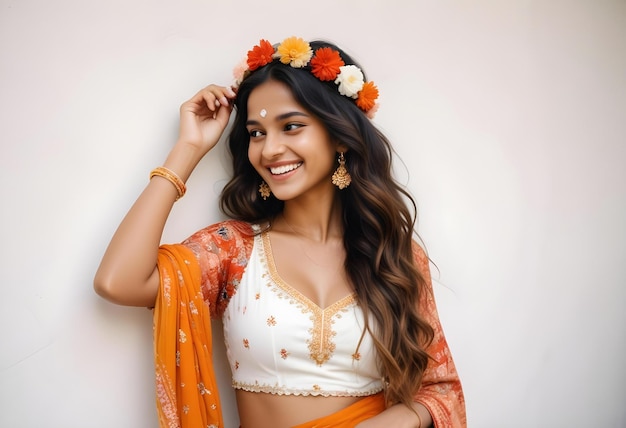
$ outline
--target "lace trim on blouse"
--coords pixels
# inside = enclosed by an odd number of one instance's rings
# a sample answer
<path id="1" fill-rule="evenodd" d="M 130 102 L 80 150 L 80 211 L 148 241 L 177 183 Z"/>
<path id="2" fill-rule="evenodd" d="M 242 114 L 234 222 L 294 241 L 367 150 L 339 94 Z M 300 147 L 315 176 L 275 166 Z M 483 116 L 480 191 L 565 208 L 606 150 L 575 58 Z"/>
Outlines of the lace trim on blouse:
<path id="1" fill-rule="evenodd" d="M 273 385 L 256 383 L 254 384 L 245 384 L 247 383 L 233 381 L 232 385 L 234 388 L 250 392 L 263 393 L 269 393 L 277 395 L 315 396 L 326 397 L 356 397 L 369 396 L 377 393 L 383 390 L 382 384 L 378 387 L 363 391 L 325 391 L 320 386 L 315 384 L 311 386 L 311 390 L 293 389 L 282 387 L 277 384 Z"/>

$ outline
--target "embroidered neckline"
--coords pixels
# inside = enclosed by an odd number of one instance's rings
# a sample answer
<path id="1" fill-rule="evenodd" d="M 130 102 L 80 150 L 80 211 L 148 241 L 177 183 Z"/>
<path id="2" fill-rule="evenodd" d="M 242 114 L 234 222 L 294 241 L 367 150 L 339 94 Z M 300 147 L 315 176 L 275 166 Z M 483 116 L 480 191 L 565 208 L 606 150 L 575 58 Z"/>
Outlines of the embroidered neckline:
<path id="1" fill-rule="evenodd" d="M 261 261 L 266 271 L 263 276 L 269 279 L 266 285 L 276 292 L 279 298 L 285 298 L 301 309 L 303 313 L 311 313 L 310 319 L 314 322 L 309 332 L 312 336 L 307 341 L 310 354 L 310 358 L 320 366 L 331 358 L 336 346 L 332 339 L 337 334 L 332 328 L 335 317 L 341 317 L 341 313 L 346 311 L 348 307 L 357 302 L 354 292 L 340 299 L 326 308 L 322 308 L 298 290 L 290 285 L 279 276 L 274 260 L 268 230 L 261 234 L 262 245 L 261 250 Z"/>

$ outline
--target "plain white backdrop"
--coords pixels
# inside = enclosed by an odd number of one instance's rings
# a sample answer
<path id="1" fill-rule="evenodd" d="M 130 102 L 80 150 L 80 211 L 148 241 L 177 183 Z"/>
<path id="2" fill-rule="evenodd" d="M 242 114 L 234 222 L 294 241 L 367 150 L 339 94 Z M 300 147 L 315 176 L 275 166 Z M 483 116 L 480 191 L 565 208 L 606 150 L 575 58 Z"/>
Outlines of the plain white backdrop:
<path id="1" fill-rule="evenodd" d="M 407 185 L 419 203 L 419 231 L 439 271 L 433 268 L 440 314 L 466 392 L 469 427 L 626 427 L 626 123 L 626 1 L 540 0 L 415 1 L 319 0 L 314 2 L 201 0 L 70 1 L 0 0 L 0 238 L 0 426 L 10 428 L 155 427 L 150 310 L 118 307 L 99 299 L 92 291 L 92 279 L 107 244 L 120 220 L 147 182 L 149 170 L 162 163 L 176 137 L 179 105 L 207 83 L 230 84 L 232 69 L 261 37 L 276 42 L 292 35 L 333 40 L 353 54 L 380 88 L 381 106 L 375 122 L 393 141 L 399 155 L 395 167 L 399 180 Z M 222 217 L 217 208 L 218 193 L 228 174 L 228 160 L 221 145 L 202 162 L 188 183 L 189 192 L 174 208 L 163 242 L 176 242 Z M 228 427 L 238 427 L 224 355 L 217 355 Z"/>

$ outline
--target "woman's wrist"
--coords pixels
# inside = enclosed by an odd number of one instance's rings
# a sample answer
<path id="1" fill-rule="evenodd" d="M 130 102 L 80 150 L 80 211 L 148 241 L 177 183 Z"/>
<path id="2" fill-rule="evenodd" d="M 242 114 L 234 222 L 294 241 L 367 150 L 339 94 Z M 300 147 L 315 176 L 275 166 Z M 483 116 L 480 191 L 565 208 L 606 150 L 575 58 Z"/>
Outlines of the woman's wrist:
<path id="1" fill-rule="evenodd" d="M 186 185 L 182 180 L 176 173 L 169 169 L 165 167 L 157 167 L 151 171 L 150 176 L 149 175 L 151 181 L 155 177 L 160 177 L 165 179 L 171 183 L 177 191 L 177 195 L 176 200 L 180 199 L 186 192 Z"/>
<path id="2" fill-rule="evenodd" d="M 433 422 L 429 411 L 423 404 L 416 402 L 413 403 L 412 409 L 417 416 L 419 420 L 417 426 L 421 428 L 428 428 L 432 427 Z"/>
<path id="3" fill-rule="evenodd" d="M 198 146 L 180 141 L 176 143 L 163 164 L 164 167 L 173 172 L 185 183 L 197 165 L 205 154 Z"/>

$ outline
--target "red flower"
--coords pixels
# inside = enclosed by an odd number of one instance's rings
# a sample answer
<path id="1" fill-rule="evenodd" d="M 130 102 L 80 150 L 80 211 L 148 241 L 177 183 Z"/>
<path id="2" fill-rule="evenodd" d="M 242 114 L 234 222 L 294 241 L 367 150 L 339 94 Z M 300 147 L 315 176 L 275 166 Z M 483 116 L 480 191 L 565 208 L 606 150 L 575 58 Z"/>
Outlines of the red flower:
<path id="1" fill-rule="evenodd" d="M 259 45 L 254 46 L 252 50 L 248 51 L 247 58 L 247 63 L 250 71 L 253 71 L 260 67 L 272 62 L 275 51 L 273 45 L 268 41 L 261 38 Z"/>
<path id="2" fill-rule="evenodd" d="M 328 47 L 323 47 L 316 50 L 315 55 L 310 62 L 312 74 L 320 80 L 325 81 L 334 80 L 341 70 L 338 68 L 346 64 L 344 62 L 341 58 L 339 52 Z"/>
<path id="3" fill-rule="evenodd" d="M 379 95 L 379 92 L 376 86 L 371 81 L 365 83 L 362 89 L 358 93 L 358 97 L 356 101 L 357 106 L 362 110 L 366 112 L 375 106 L 375 102 Z"/>

